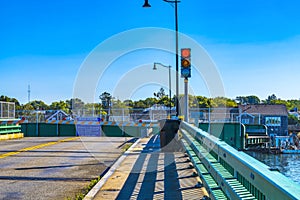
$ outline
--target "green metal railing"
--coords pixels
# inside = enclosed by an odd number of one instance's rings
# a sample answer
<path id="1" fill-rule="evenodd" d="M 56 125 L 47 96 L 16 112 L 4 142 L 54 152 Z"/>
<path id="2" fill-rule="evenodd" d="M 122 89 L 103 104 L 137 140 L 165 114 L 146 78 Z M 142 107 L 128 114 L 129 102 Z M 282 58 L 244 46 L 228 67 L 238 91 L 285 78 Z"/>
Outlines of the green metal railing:
<path id="1" fill-rule="evenodd" d="M 194 165 L 204 185 L 207 189 L 211 199 L 241 199 L 245 200 L 254 199 L 262 200 L 269 199 L 283 199 L 287 200 L 291 199 L 295 200 L 300 198 L 300 193 L 299 188 L 300 186 L 277 171 L 273 171 L 267 166 L 248 155 L 235 149 L 226 143 L 202 130 L 187 123 L 181 122 L 180 131 L 182 135 L 181 141 L 186 151 Z"/>
<path id="2" fill-rule="evenodd" d="M 20 126 L 17 122 L 20 120 L 16 119 L 0 119 L 0 135 L 11 134 L 16 133 L 20 133 L 21 131 L 21 124 Z"/>
<path id="3" fill-rule="evenodd" d="M 2 125 L 4 124 L 0 125 L 0 135 L 6 134 L 19 133 L 21 132 L 21 127 L 20 125 L 16 125 L 12 124 L 13 125 L 6 125 L 8 124 L 4 125 Z"/>

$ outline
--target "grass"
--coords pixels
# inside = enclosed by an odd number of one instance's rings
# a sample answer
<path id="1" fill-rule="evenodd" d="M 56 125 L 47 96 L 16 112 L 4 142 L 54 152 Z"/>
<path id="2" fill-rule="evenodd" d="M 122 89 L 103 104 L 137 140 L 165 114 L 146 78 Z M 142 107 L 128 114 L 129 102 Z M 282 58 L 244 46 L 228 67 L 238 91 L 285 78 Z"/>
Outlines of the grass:
<path id="1" fill-rule="evenodd" d="M 76 198 L 69 197 L 65 199 L 68 200 L 80 200 L 84 199 L 84 198 L 93 187 L 100 181 L 101 177 L 100 176 L 98 177 L 97 178 L 90 181 L 89 185 L 82 190 L 82 192 L 76 194 L 75 197 Z"/>

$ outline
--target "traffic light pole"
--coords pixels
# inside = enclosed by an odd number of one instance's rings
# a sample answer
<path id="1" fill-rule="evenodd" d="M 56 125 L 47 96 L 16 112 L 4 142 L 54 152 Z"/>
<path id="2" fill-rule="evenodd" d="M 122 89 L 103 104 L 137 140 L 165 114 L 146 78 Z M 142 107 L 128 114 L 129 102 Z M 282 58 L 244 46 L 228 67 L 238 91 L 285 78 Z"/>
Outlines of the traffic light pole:
<path id="1" fill-rule="evenodd" d="M 188 123 L 189 121 L 189 112 L 188 110 L 189 106 L 188 108 L 189 103 L 188 92 L 188 78 L 185 78 L 184 81 L 184 121 Z"/>
<path id="2" fill-rule="evenodd" d="M 177 0 L 175 2 L 174 0 L 175 6 L 175 23 L 176 39 L 176 96 L 175 101 L 176 105 L 176 116 L 178 117 L 180 115 L 179 110 L 180 112 L 179 105 L 179 63 L 178 46 L 178 4 L 177 6 L 178 2 Z"/>

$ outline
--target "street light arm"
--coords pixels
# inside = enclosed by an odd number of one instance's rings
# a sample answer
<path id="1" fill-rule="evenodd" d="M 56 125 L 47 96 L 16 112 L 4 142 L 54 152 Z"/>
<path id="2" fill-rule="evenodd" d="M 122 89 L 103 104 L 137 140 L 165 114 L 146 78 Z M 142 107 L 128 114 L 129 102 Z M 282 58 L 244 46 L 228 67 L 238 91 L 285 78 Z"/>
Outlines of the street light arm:
<path id="1" fill-rule="evenodd" d="M 154 69 L 156 65 L 159 65 L 163 67 L 170 68 L 172 67 L 170 65 L 168 66 L 161 63 L 155 62 L 154 65 Z"/>
<path id="2" fill-rule="evenodd" d="M 169 3 L 180 3 L 182 1 L 176 0 L 162 0 Z"/>
<path id="3" fill-rule="evenodd" d="M 159 65 L 163 67 L 168 68 L 169 74 L 169 100 L 170 98 L 169 103 L 169 113 L 171 117 L 172 108 L 171 110 L 171 98 L 172 100 L 171 91 L 171 68 L 170 64 L 169 66 L 167 66 L 163 64 L 158 62 L 154 62 L 153 70 L 156 70 L 157 69 L 156 65 Z"/>

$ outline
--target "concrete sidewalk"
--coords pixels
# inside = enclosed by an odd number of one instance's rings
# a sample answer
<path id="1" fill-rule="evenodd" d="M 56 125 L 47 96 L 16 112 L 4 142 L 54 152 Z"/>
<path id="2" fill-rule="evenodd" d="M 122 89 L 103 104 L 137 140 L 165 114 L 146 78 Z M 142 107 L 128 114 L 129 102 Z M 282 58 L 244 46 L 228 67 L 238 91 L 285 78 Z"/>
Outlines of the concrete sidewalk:
<path id="1" fill-rule="evenodd" d="M 207 194 L 206 189 L 198 187 L 200 180 L 198 176 L 194 176 L 195 171 L 187 156 L 181 152 L 160 152 L 160 145 L 159 136 L 157 135 L 150 138 L 142 138 L 131 148 L 125 153 L 117 165 L 114 165 L 110 170 L 110 177 L 98 183 L 94 189 L 94 191 L 88 194 L 85 199 L 93 199 L 97 200 L 102 199 L 200 199 Z"/>

